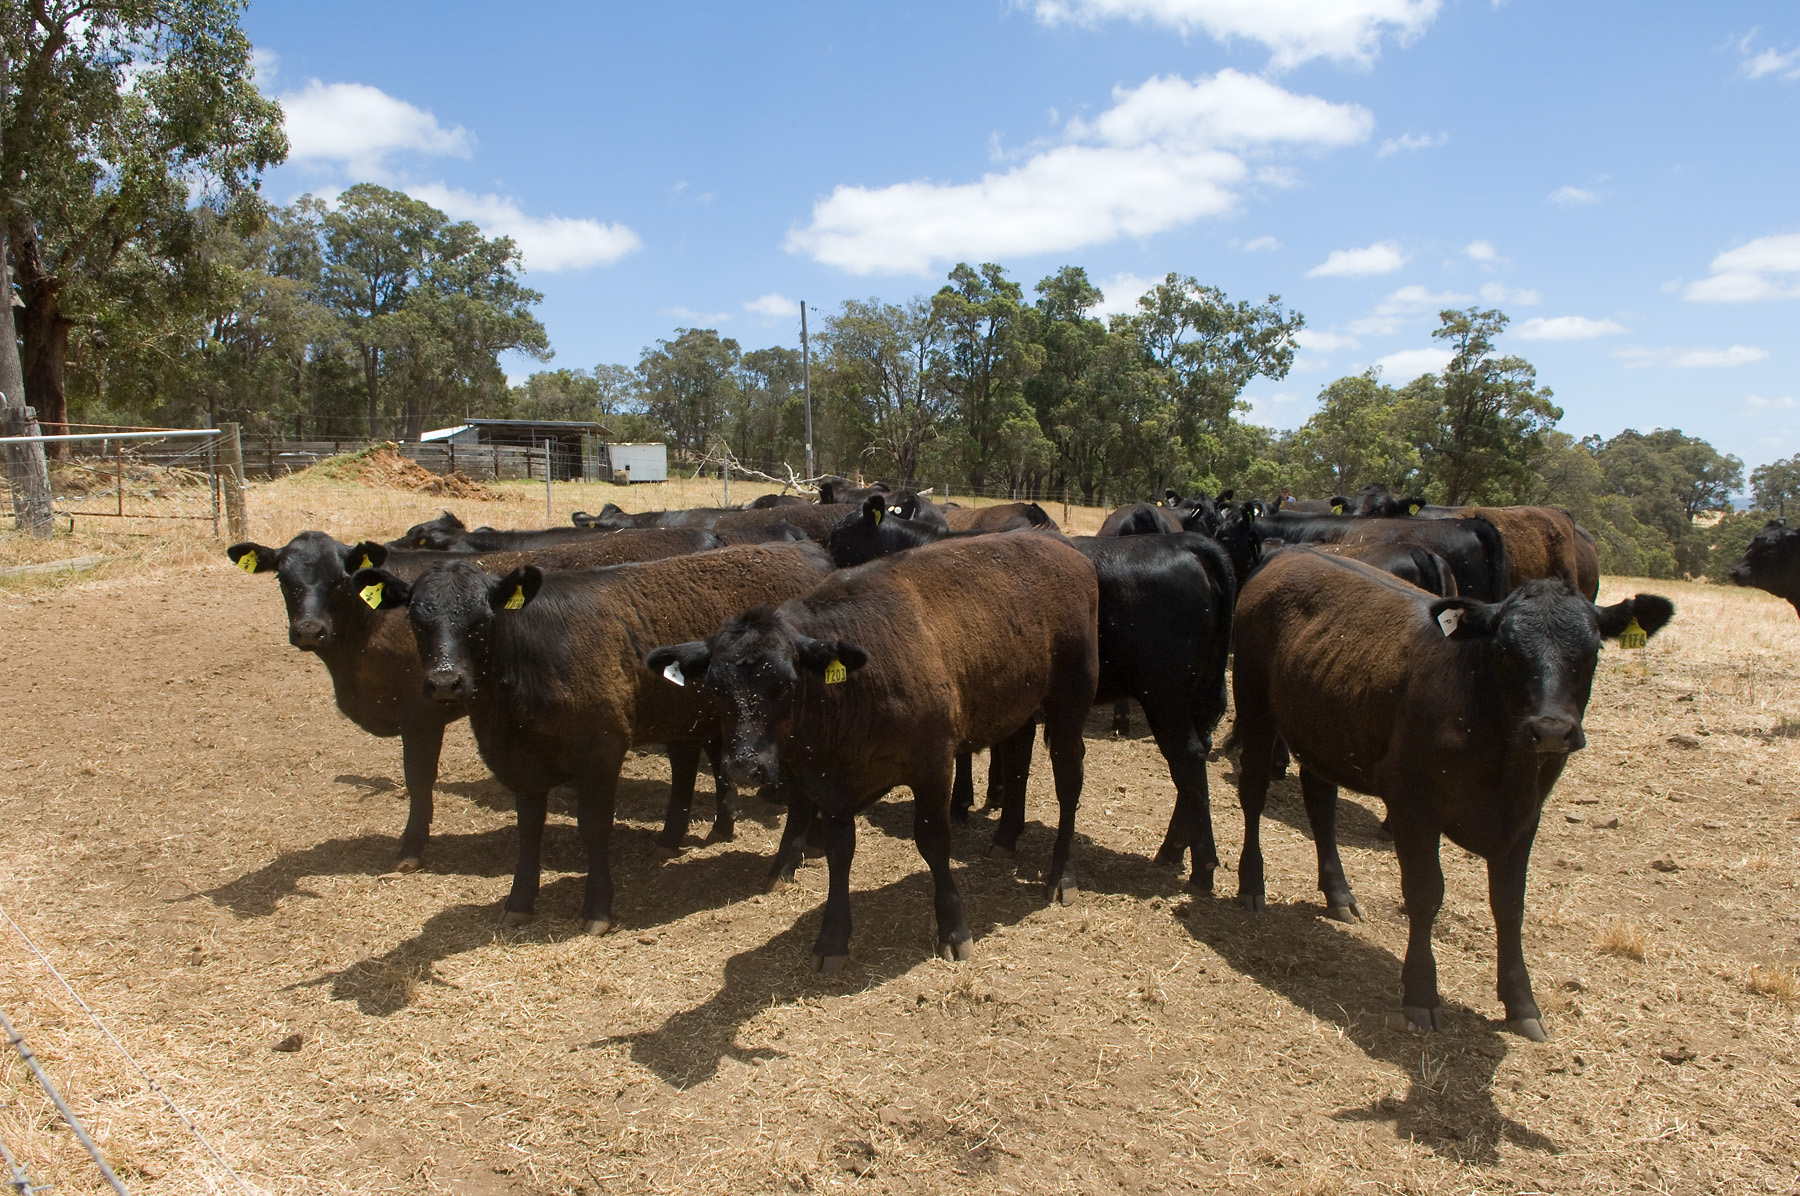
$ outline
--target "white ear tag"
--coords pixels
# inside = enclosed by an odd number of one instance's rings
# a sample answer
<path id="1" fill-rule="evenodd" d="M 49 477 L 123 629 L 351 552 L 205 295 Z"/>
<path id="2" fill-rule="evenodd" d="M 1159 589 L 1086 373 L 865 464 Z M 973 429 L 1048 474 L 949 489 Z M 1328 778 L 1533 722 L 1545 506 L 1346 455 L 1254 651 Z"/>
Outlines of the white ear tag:
<path id="1" fill-rule="evenodd" d="M 1453 607 L 1442 610 L 1436 618 L 1445 637 L 1451 637 L 1458 628 L 1463 612 L 1462 608 Z"/>
<path id="2" fill-rule="evenodd" d="M 671 661 L 663 671 L 663 676 L 671 682 L 679 686 L 685 686 L 686 680 L 681 670 L 678 662 Z"/>

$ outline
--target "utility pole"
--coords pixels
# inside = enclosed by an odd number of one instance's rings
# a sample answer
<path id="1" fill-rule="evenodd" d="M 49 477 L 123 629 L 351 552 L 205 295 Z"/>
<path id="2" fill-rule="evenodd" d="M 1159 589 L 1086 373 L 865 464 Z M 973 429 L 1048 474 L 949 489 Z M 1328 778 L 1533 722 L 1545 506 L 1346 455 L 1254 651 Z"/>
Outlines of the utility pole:
<path id="1" fill-rule="evenodd" d="M 803 368 L 803 386 L 805 413 L 805 476 L 810 479 L 816 476 L 814 458 L 812 407 L 810 388 L 810 357 L 807 326 L 806 302 L 802 300 L 800 306 L 802 326 Z"/>

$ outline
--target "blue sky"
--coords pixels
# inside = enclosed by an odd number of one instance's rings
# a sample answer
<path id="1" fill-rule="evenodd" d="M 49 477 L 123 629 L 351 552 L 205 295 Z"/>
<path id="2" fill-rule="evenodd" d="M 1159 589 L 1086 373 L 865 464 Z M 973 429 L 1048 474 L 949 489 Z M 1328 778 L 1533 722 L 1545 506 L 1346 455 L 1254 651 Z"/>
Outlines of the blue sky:
<path id="1" fill-rule="evenodd" d="M 748 348 L 798 343 L 797 300 L 827 312 L 847 298 L 899 299 L 935 290 L 956 260 L 997 260 L 1028 287 L 1065 264 L 1083 265 L 1119 310 L 1171 269 L 1254 301 L 1274 293 L 1308 318 L 1301 354 L 1287 379 L 1252 386 L 1253 420 L 1286 427 L 1305 420 L 1326 382 L 1376 363 L 1395 384 L 1441 363 L 1430 336 L 1441 306 L 1498 306 L 1514 319 L 1502 346 L 1533 361 L 1576 435 L 1677 426 L 1755 464 L 1800 452 L 1800 4 L 1559 4 L 1518 0 L 971 0 L 898 4 L 387 4 L 253 0 L 244 23 L 259 52 L 259 83 L 285 103 L 295 155 L 264 184 L 275 202 L 373 179 L 519 240 L 560 367 L 626 363 L 679 326 L 716 327 Z"/>

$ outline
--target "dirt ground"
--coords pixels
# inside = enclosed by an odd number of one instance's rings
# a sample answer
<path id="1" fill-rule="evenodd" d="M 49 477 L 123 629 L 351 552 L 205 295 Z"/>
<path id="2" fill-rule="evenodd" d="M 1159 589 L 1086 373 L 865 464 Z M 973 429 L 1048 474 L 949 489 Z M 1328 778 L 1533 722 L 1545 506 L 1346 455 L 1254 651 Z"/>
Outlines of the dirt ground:
<path id="1" fill-rule="evenodd" d="M 1800 1186 L 1800 919 L 1795 900 L 1800 795 L 1800 629 L 1789 606 L 1757 592 L 1608 579 L 1603 597 L 1653 589 L 1676 600 L 1678 621 L 1640 655 L 1605 652 L 1581 752 L 1551 800 L 1533 860 L 1525 946 L 1553 1041 L 1534 1045 L 1502 1030 L 1481 862 L 1446 844 L 1447 899 L 1436 942 L 1450 1029 L 1429 1038 L 1386 1029 L 1406 940 L 1395 863 L 1378 833 L 1379 803 L 1345 797 L 1344 862 L 1368 920 L 1348 927 L 1324 918 L 1296 784 L 1277 785 L 1268 826 L 1270 910 L 1249 916 L 1229 902 L 1241 832 L 1229 762 L 1210 767 L 1223 868 L 1218 896 L 1194 897 L 1152 863 L 1174 790 L 1144 729 L 1114 741 L 1100 712 L 1091 721 L 1074 905 L 1047 906 L 1039 882 L 1055 816 L 1044 759 L 1033 770 L 1032 816 L 1016 862 L 983 858 L 991 826 L 978 819 L 956 833 L 954 864 L 978 941 L 972 962 L 935 961 L 928 876 L 911 842 L 909 800 L 892 795 L 859 824 L 851 964 L 829 980 L 808 972 L 825 872 L 809 862 L 794 889 L 762 892 L 780 811 L 747 796 L 738 838 L 653 862 L 667 763 L 652 753 L 629 761 L 614 852 L 623 930 L 598 940 L 575 934 L 582 860 L 569 809 L 553 809 L 539 917 L 515 933 L 497 925 L 515 851 L 510 799 L 481 766 L 464 723 L 451 729 L 425 870 L 388 876 L 405 810 L 398 741 L 371 739 L 335 712 L 323 667 L 288 646 L 277 587 L 229 568 L 216 544 L 188 560 L 0 589 L 0 902 L 254 1190 L 274 1193 L 879 1192 L 1789 1192 Z M 240 1192 L 48 975 L 11 926 L 0 923 L 0 1001 L 136 1193 Z M 58 1193 L 104 1190 L 15 1055 L 0 1057 L 0 1140 Z M 262 540 L 314 523 L 325 496 L 256 530 Z M 396 508 L 377 531 L 424 516 Z"/>

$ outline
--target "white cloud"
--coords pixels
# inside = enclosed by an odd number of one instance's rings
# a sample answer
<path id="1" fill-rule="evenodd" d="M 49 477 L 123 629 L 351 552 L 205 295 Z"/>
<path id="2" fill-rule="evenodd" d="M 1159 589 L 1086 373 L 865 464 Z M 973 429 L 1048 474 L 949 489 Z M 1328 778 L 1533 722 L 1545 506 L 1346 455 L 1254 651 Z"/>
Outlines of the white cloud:
<path id="1" fill-rule="evenodd" d="M 1800 405 L 1800 401 L 1791 395 L 1771 398 L 1755 395 L 1749 395 L 1746 401 L 1746 409 L 1751 414 L 1760 414 L 1766 411 L 1793 408 Z"/>
<path id="2" fill-rule="evenodd" d="M 1409 43 L 1423 33 L 1438 12 L 1439 0 L 1214 0 L 1016 0 L 1030 5 L 1041 22 L 1052 24 L 1068 22 L 1092 25 L 1112 19 L 1129 19 L 1172 28 L 1185 35 L 1199 29 L 1219 42 L 1239 37 L 1262 43 L 1273 52 L 1271 66 L 1281 69 L 1318 57 L 1368 64 L 1376 54 L 1383 36 L 1391 34 L 1401 46 Z"/>
<path id="3" fill-rule="evenodd" d="M 1277 250 L 1282 247 L 1282 243 L 1275 237 L 1271 235 L 1264 235 L 1252 239 L 1239 246 L 1244 252 L 1256 252 Z"/>
<path id="4" fill-rule="evenodd" d="M 1552 341 L 1583 340 L 1626 332 L 1625 327 L 1609 319 L 1596 319 L 1580 316 L 1562 316 L 1558 317 L 1533 317 L 1516 326 L 1514 331 L 1521 339 Z"/>
<path id="5" fill-rule="evenodd" d="M 251 51 L 252 73 L 252 80 L 262 86 L 268 86 L 274 82 L 278 73 L 279 58 L 276 52 L 260 47 L 253 46 Z"/>
<path id="6" fill-rule="evenodd" d="M 771 292 L 752 300 L 744 302 L 743 306 L 745 310 L 768 319 L 777 319 L 797 317 L 800 312 L 799 303 L 776 292 Z"/>
<path id="7" fill-rule="evenodd" d="M 1760 237 L 1736 248 L 1718 254 L 1710 264 L 1711 276 L 1688 284 L 1685 293 L 1686 299 L 1715 302 L 1743 302 L 1774 299 L 1800 298 L 1800 233 Z"/>
<path id="8" fill-rule="evenodd" d="M 637 234 L 622 224 L 607 224 L 585 218 L 527 216 L 512 197 L 490 194 L 482 195 L 451 188 L 440 182 L 406 188 L 409 194 L 442 210 L 453 219 L 474 221 L 488 236 L 509 236 L 516 242 L 527 269 L 553 273 L 609 265 L 643 246 Z"/>
<path id="9" fill-rule="evenodd" d="M 733 318 L 730 312 L 705 313 L 680 305 L 660 310 L 657 314 L 683 321 L 685 326 L 698 328 L 726 322 Z"/>
<path id="10" fill-rule="evenodd" d="M 1511 288 L 1497 282 L 1483 283 L 1480 289 L 1480 297 L 1485 302 L 1493 304 L 1503 304 L 1511 306 L 1532 306 L 1541 302 L 1541 294 L 1533 288 Z"/>
<path id="11" fill-rule="evenodd" d="M 1395 383 L 1406 383 L 1422 375 L 1438 373 L 1448 364 L 1454 355 L 1451 350 L 1439 348 L 1422 348 L 1401 351 L 1381 357 L 1375 363 L 1381 370 L 1383 377 Z"/>
<path id="12" fill-rule="evenodd" d="M 1179 77 L 1154 77 L 1135 89 L 1115 88 L 1113 106 L 1092 120 L 1074 118 L 1065 127 L 1062 143 L 1039 151 L 1016 167 L 962 185 L 919 180 L 882 187 L 842 185 L 814 204 L 810 224 L 790 230 L 784 248 L 853 273 L 929 273 L 934 262 L 963 258 L 992 260 L 1082 248 L 1126 236 L 1143 237 L 1233 209 L 1250 172 L 1242 153 L 1280 148 L 1325 148 L 1366 140 L 1374 124 L 1367 109 L 1291 93 L 1261 78 L 1226 69 L 1194 83 Z"/>
<path id="13" fill-rule="evenodd" d="M 1450 292 L 1434 293 L 1424 286 L 1413 284 L 1399 288 L 1387 296 L 1367 315 L 1349 323 L 1349 331 L 1358 335 L 1392 335 L 1418 316 L 1428 312 L 1433 313 L 1468 302 L 1471 296 Z"/>
<path id="14" fill-rule="evenodd" d="M 1601 198 L 1597 191 L 1569 185 L 1564 185 L 1551 192 L 1547 198 L 1552 202 L 1566 208 L 1597 204 Z"/>
<path id="15" fill-rule="evenodd" d="M 1403 151 L 1413 151 L 1440 147 L 1448 143 L 1450 136 L 1446 133 L 1419 135 L 1406 134 L 1383 141 L 1377 152 L 1377 158 L 1384 158 Z"/>
<path id="16" fill-rule="evenodd" d="M 1104 297 L 1103 302 L 1092 309 L 1093 315 L 1103 319 L 1114 314 L 1134 314 L 1137 310 L 1137 300 L 1163 281 L 1163 277 L 1147 277 L 1129 273 L 1119 273 L 1097 284 Z"/>
<path id="17" fill-rule="evenodd" d="M 1464 251 L 1469 258 L 1475 261 L 1485 263 L 1494 262 L 1497 258 L 1497 250 L 1491 242 L 1484 240 L 1476 240 L 1471 242 L 1466 246 Z"/>
<path id="18" fill-rule="evenodd" d="M 1744 59 L 1741 65 L 1744 74 L 1753 80 L 1769 75 L 1777 75 L 1786 80 L 1800 79 L 1800 47 L 1782 54 L 1771 47 L 1753 53 L 1752 48 L 1759 32 L 1754 30 L 1739 41 L 1739 49 Z"/>
<path id="19" fill-rule="evenodd" d="M 1396 241 L 1381 241 L 1364 248 L 1332 250 L 1325 261 L 1307 272 L 1307 277 L 1336 276 L 1364 276 L 1390 273 L 1401 269 L 1408 257 Z"/>
<path id="20" fill-rule="evenodd" d="M 1619 351 L 1615 356 L 1619 357 L 1629 369 L 1657 366 L 1680 368 L 1729 368 L 1755 362 L 1767 358 L 1770 352 L 1761 348 L 1739 345 L 1733 345 L 1724 349 L 1693 348 L 1682 350 L 1667 347 L 1658 349 L 1635 347 Z"/>
<path id="21" fill-rule="evenodd" d="M 1296 335 L 1296 341 L 1302 349 L 1318 352 L 1327 352 L 1345 348 L 1354 349 L 1360 346 L 1358 340 L 1352 336 L 1308 328 L 1304 328 Z"/>
<path id="22" fill-rule="evenodd" d="M 314 78 L 302 90 L 280 95 L 290 147 L 289 162 L 339 163 L 351 174 L 367 178 L 385 177 L 384 159 L 397 152 L 412 152 L 426 155 L 468 157 L 472 152 L 475 136 L 460 126 L 445 129 L 433 114 L 368 85 L 353 83 L 326 84 Z"/>

